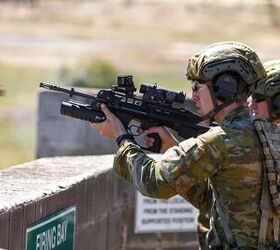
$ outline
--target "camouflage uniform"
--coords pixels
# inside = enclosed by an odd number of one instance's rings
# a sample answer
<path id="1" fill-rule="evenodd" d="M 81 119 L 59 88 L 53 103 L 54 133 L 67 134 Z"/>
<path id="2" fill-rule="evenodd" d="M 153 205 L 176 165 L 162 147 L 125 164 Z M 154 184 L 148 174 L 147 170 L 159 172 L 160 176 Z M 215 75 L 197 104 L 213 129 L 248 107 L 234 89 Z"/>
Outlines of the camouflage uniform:
<path id="1" fill-rule="evenodd" d="M 271 97 L 267 92 L 266 87 L 271 86 L 277 82 L 280 82 L 280 60 L 273 60 L 267 62 L 263 64 L 267 75 L 265 78 L 259 81 L 257 87 L 252 94 L 252 98 L 258 101 L 266 100 L 269 106 Z M 207 244 L 205 241 L 205 237 L 209 229 L 209 218 L 208 216 L 210 207 L 208 203 L 211 203 L 210 194 L 205 196 L 205 201 L 204 201 L 206 209 L 200 209 L 197 218 L 197 232 L 200 249 L 207 249 Z M 207 187 L 207 183 L 202 183 L 196 187 L 195 195 L 200 192 L 211 192 Z M 279 117 L 279 115 L 277 115 L 273 112 L 271 112 L 271 121 Z M 272 107 L 268 106 L 270 111 L 272 111 Z M 278 92 L 280 94 L 280 87 Z M 200 195 L 202 194 L 197 194 Z"/>
<path id="2" fill-rule="evenodd" d="M 254 132 L 248 108 L 241 105 L 226 116 L 221 126 L 211 128 L 208 132 L 197 137 L 186 140 L 167 150 L 160 161 L 156 161 L 149 157 L 136 145 L 129 141 L 125 141 L 116 154 L 114 162 L 114 169 L 117 174 L 133 185 L 145 196 L 167 199 L 178 194 L 202 211 L 210 210 L 205 202 L 209 194 L 205 185 L 207 178 L 211 182 L 213 194 L 211 204 L 211 212 L 210 216 L 211 228 L 208 236 L 210 247 L 214 246 L 213 242 L 219 240 L 219 245 L 215 244 L 216 249 L 235 249 L 229 242 L 225 228 L 221 222 L 223 217 L 232 234 L 234 241 L 240 249 L 258 248 L 258 235 L 260 219 L 260 203 L 262 179 L 261 149 L 257 136 Z M 238 101 L 244 101 L 252 91 L 257 81 L 266 75 L 261 63 L 256 54 L 243 44 L 228 42 L 210 46 L 190 59 L 187 74 L 188 78 L 208 85 L 214 105 L 217 106 L 214 83 L 212 79 L 224 71 L 233 71 L 243 78 L 242 87 L 233 98 L 227 101 L 226 105 Z M 273 245 L 272 226 L 269 222 L 267 237 L 267 245 Z M 205 183 L 200 189 L 196 189 L 200 183 Z"/>
<path id="3" fill-rule="evenodd" d="M 191 189 L 190 193 L 189 202 L 194 203 L 197 198 L 198 197 L 199 197 L 203 198 L 203 202 L 199 202 L 204 206 L 200 206 L 196 217 L 196 226 L 197 238 L 199 245 L 199 249 L 202 250 L 208 249 L 208 245 L 206 241 L 206 237 L 210 227 L 209 223 L 211 206 L 212 204 L 212 196 L 208 181 L 204 181 L 203 183 L 198 183 L 192 188 Z"/>
<path id="4" fill-rule="evenodd" d="M 189 139 L 180 143 L 178 147 L 174 147 L 170 149 L 163 155 L 163 159 L 157 162 L 148 156 L 137 146 L 130 142 L 126 142 L 117 152 L 114 162 L 114 169 L 117 174 L 125 179 L 136 187 L 138 191 L 147 196 L 167 199 L 177 194 L 179 194 L 199 209 L 204 206 L 204 196 L 193 197 L 192 189 L 196 184 L 204 181 L 209 177 L 215 187 L 223 206 L 225 215 L 228 219 L 228 223 L 234 237 L 238 245 L 243 247 L 248 246 L 253 247 L 257 246 L 260 212 L 260 197 L 262 173 L 262 166 L 260 162 L 259 145 L 256 137 L 249 125 L 251 120 L 248 109 L 244 107 L 229 114 L 222 127 L 217 127 L 213 128 L 208 132 L 196 138 Z M 221 239 L 223 248 L 227 250 L 227 243 L 223 235 L 223 230 L 219 222 L 217 213 L 214 209 L 211 214 L 218 232 Z M 268 242 L 272 243 L 272 235 L 268 235 Z"/>

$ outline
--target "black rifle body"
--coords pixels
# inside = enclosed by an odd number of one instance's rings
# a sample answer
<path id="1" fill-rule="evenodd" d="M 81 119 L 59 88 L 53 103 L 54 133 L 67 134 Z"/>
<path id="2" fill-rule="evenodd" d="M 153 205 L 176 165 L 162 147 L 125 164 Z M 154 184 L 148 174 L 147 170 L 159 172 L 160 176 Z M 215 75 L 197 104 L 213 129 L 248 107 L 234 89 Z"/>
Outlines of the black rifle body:
<path id="1" fill-rule="evenodd" d="M 201 117 L 188 109 L 184 108 L 183 104 L 185 97 L 181 91 L 180 93 L 159 88 L 156 85 L 150 86 L 142 84 L 140 90 L 143 94 L 136 95 L 134 85 L 130 89 L 119 87 L 119 79 L 118 86 L 112 86 L 112 89 L 100 90 L 96 95 L 89 95 L 75 91 L 72 87 L 71 91 L 54 85 L 40 83 L 40 87 L 55 91 L 62 92 L 70 95 L 70 97 L 77 96 L 84 97 L 90 100 L 89 105 L 75 100 L 70 100 L 61 104 L 60 113 L 64 115 L 94 123 L 102 122 L 106 120 L 105 114 L 101 111 L 101 104 L 104 103 L 121 121 L 129 134 L 132 134 L 136 139 L 139 135 L 138 128 L 145 130 L 154 126 L 165 126 L 177 131 L 178 135 L 185 139 L 196 136 L 207 131 L 210 127 L 197 124 L 202 121 Z M 161 140 L 158 134 L 149 134 L 148 137 L 153 137 L 155 141 L 152 147 L 146 147 L 143 145 L 138 145 L 142 148 L 154 152 L 159 152 L 161 147 Z"/>

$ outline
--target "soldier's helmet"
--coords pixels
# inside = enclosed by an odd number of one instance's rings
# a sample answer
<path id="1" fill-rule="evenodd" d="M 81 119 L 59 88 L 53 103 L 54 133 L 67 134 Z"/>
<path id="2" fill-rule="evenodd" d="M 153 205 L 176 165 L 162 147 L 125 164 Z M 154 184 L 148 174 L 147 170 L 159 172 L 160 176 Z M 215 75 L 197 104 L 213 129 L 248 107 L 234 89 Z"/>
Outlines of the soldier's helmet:
<path id="1" fill-rule="evenodd" d="M 221 42 L 210 45 L 200 52 L 189 59 L 187 70 L 187 78 L 193 81 L 197 81 L 208 85 L 215 106 L 216 98 L 223 101 L 233 102 L 236 101 L 245 101 L 252 92 L 255 87 L 257 82 L 265 77 L 266 73 L 260 60 L 255 51 L 243 43 L 234 42 L 228 41 L 230 42 Z"/>
<path id="2" fill-rule="evenodd" d="M 270 60 L 272 61 L 265 62 L 264 65 L 267 75 L 265 78 L 258 82 L 257 86 L 252 95 L 252 98 L 257 102 L 262 101 L 266 101 L 270 115 L 270 119 L 272 120 L 276 119 L 280 117 L 280 60 Z"/>

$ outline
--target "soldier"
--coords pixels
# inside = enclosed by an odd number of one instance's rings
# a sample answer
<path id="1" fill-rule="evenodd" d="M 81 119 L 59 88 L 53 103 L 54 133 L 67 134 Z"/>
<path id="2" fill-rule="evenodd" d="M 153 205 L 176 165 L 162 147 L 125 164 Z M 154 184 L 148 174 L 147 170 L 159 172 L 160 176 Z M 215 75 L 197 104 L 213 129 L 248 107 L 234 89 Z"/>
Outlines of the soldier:
<path id="1" fill-rule="evenodd" d="M 275 247 L 279 248 L 279 241 L 280 197 L 280 171 L 279 167 L 280 159 L 280 149 L 279 145 L 280 133 L 280 60 L 274 60 L 264 63 L 264 67 L 268 75 L 258 83 L 257 87 L 254 91 L 251 101 L 249 105 L 252 113 L 256 118 L 253 123 L 263 149 L 263 171 L 262 192 L 260 204 L 261 204 L 261 217 L 259 235 L 259 242 L 263 242 L 262 246 L 265 244 L 268 231 L 272 228 L 268 228 L 269 222 L 273 221 L 273 230 L 275 242 Z"/>
<path id="2" fill-rule="evenodd" d="M 280 124 L 280 60 L 273 60 L 265 63 L 264 64 L 265 69 L 267 73 L 267 77 L 258 83 L 258 87 L 254 90 L 249 106 L 251 111 L 254 116 L 266 119 L 273 123 Z"/>
<path id="3" fill-rule="evenodd" d="M 266 78 L 265 78 L 258 82 L 257 88 L 253 92 L 249 105 L 250 110 L 253 115 L 259 118 L 263 118 L 268 120 L 278 125 L 280 121 L 280 60 L 272 60 L 263 64 L 267 74 Z M 208 217 L 209 205 L 207 206 L 209 198 L 205 202 L 205 206 L 206 210 L 201 210 L 198 215 L 197 222 L 197 231 L 200 249 L 207 249 L 205 242 L 205 236 L 209 229 Z M 208 192 L 207 183 L 203 190 L 204 192 Z M 202 185 L 197 190 L 201 189 Z M 207 197 L 206 193 L 204 197 Z"/>
<path id="4" fill-rule="evenodd" d="M 210 229 L 207 235 L 207 243 L 210 249 L 256 249 L 264 243 L 258 241 L 261 214 L 260 203 L 262 180 L 261 148 L 253 127 L 246 100 L 254 88 L 256 83 L 266 76 L 263 66 L 255 52 L 244 44 L 233 42 L 223 42 L 210 45 L 199 53 L 190 58 L 187 70 L 187 76 L 193 85 L 193 98 L 198 109 L 198 113 L 205 119 L 214 121 L 221 126 L 214 127 L 204 134 L 178 143 L 163 129 L 159 130 L 159 135 L 168 149 L 163 155 L 161 161 L 155 161 L 144 153 L 134 142 L 134 138 L 127 134 L 122 124 L 116 116 L 110 112 L 106 106 L 102 104 L 102 109 L 108 119 L 100 124 L 92 124 L 92 127 L 98 129 L 101 134 L 115 138 L 120 148 L 117 152 L 114 161 L 114 169 L 117 174 L 135 186 L 142 194 L 150 197 L 167 199 L 178 194 L 188 200 L 199 209 L 203 207 L 205 199 L 203 196 L 193 197 L 193 189 L 198 183 L 202 183 L 208 180 L 211 186 L 212 200 L 210 219 Z M 273 236 L 273 226 L 270 221 L 268 225 L 265 247 L 269 248 L 275 246 L 275 240 Z"/>

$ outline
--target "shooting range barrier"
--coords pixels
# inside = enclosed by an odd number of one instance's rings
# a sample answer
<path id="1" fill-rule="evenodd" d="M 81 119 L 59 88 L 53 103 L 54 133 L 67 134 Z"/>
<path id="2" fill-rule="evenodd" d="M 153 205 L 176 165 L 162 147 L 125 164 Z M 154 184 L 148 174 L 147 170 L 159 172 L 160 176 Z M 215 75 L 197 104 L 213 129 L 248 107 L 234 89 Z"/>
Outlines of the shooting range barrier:
<path id="1" fill-rule="evenodd" d="M 198 249 L 195 232 L 135 233 L 135 220 L 134 216 L 135 200 L 135 190 L 113 174 L 112 167 L 113 155 L 103 155 L 101 156 L 87 156 L 43 158 L 7 169 L 0 171 L 0 190 L 1 194 L 0 211 L 0 248 L 12 250 L 33 249 L 40 250 L 44 249 L 109 250 L 138 250 L 142 249 L 151 250 L 169 250 Z"/>

